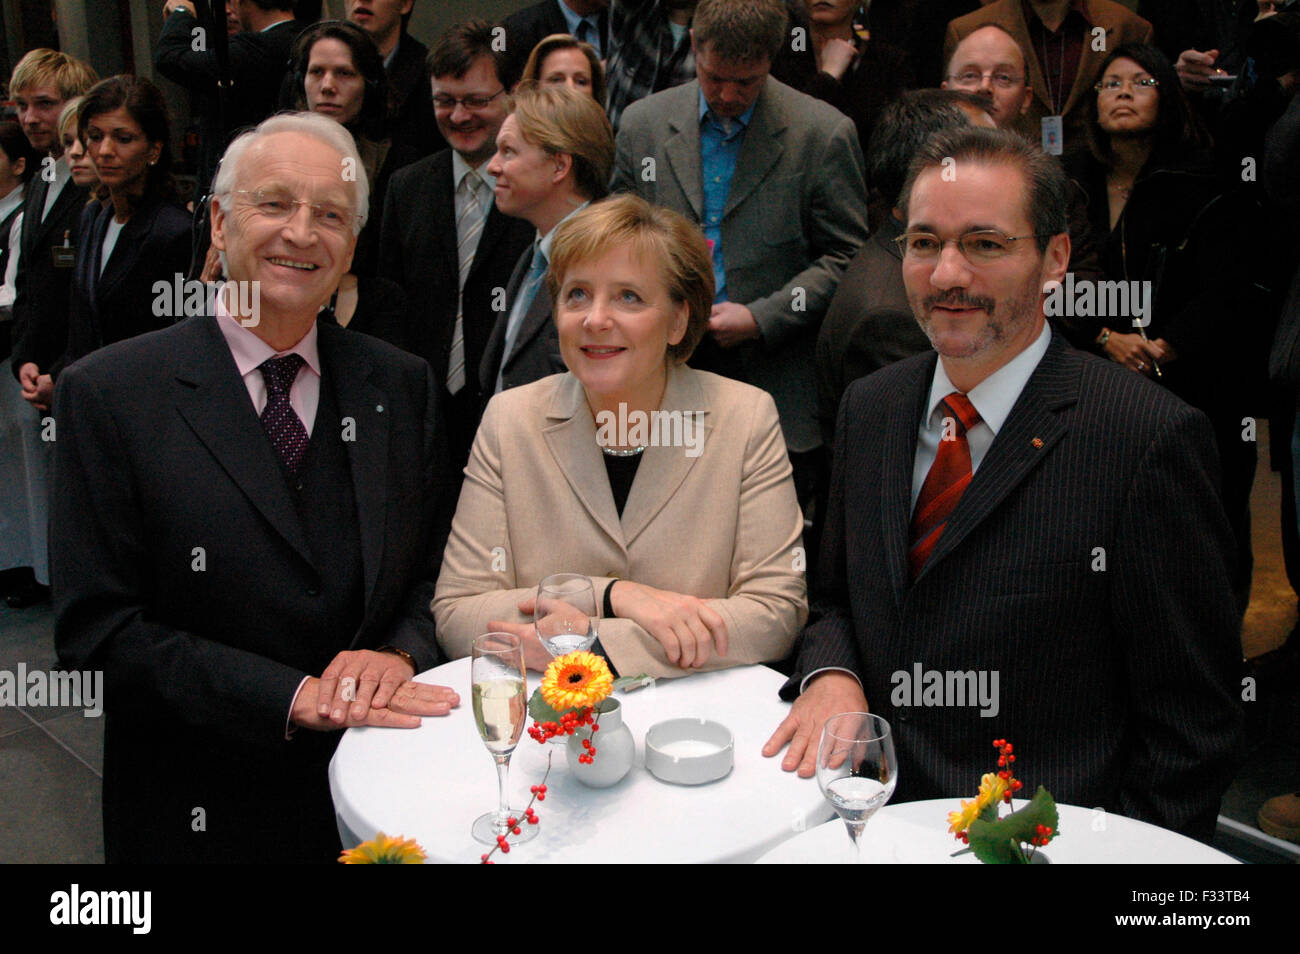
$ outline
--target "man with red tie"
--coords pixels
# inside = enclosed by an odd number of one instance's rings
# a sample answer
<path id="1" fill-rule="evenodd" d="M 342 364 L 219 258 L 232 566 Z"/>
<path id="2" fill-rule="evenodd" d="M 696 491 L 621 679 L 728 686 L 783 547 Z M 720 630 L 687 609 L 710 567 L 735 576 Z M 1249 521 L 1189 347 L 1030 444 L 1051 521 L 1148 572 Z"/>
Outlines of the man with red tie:
<path id="1" fill-rule="evenodd" d="M 1096 806 L 1208 839 L 1241 737 L 1239 619 L 1229 583 L 1233 546 L 1218 494 L 1214 439 L 1205 417 L 1151 382 L 1070 348 L 1044 321 L 1044 286 L 1063 279 L 1069 259 L 1064 178 L 1053 160 L 1009 132 L 971 128 L 938 134 L 915 158 L 901 200 L 904 279 L 912 309 L 935 349 L 855 381 L 841 403 L 820 581 L 795 674 L 783 691 L 795 706 L 763 750 L 772 757 L 789 741 L 782 768 L 812 775 L 821 728 L 830 714 L 868 709 L 891 722 L 899 759 L 898 800 L 968 796 L 991 765 L 993 738 L 1014 741 L 1027 785 L 1044 785 L 1062 802 Z"/>
<path id="2" fill-rule="evenodd" d="M 104 824 L 108 862 L 332 862 L 340 851 L 326 768 L 343 728 L 357 725 L 411 727 L 458 704 L 454 691 L 410 681 L 438 660 L 429 606 L 452 501 L 438 426 L 436 386 L 426 362 L 370 337 L 315 320 L 349 265 L 368 208 L 366 181 L 351 136 L 338 124 L 315 114 L 285 114 L 267 120 L 231 143 L 214 184 L 211 237 L 230 282 L 210 314 L 101 349 L 65 370 L 56 387 L 60 410 L 51 548 L 58 654 L 66 669 L 103 670 L 105 679 Z"/>

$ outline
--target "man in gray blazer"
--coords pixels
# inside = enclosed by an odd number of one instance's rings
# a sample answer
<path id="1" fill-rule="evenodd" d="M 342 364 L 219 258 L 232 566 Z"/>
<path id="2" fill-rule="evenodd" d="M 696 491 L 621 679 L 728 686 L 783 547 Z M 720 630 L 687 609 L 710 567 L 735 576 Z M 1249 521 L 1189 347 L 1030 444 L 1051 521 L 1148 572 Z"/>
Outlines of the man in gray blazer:
<path id="1" fill-rule="evenodd" d="M 613 187 L 675 210 L 698 224 L 712 244 L 717 293 L 708 335 L 691 363 L 767 389 L 774 397 L 800 489 L 808 487 L 821 444 L 812 358 L 818 329 L 847 261 L 867 239 L 864 162 L 852 121 L 828 105 L 789 88 L 768 75 L 771 62 L 785 40 L 786 14 L 781 0 L 701 0 L 691 30 L 698 80 L 642 99 L 624 112 L 618 136 Z"/>

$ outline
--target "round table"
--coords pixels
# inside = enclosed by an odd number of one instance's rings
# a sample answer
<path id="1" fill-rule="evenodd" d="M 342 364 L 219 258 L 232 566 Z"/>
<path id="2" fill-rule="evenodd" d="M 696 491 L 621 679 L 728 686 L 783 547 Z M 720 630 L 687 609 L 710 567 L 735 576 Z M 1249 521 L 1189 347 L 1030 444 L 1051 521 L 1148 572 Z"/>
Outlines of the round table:
<path id="1" fill-rule="evenodd" d="M 767 667 L 751 666 L 657 681 L 653 687 L 617 694 L 637 745 L 636 764 L 620 782 L 608 789 L 590 789 L 572 778 L 560 744 L 539 745 L 525 734 L 514 752 L 510 772 L 511 805 L 523 809 L 531 786 L 542 780 L 548 751 L 555 753 L 546 800 L 533 806 L 541 819 L 539 836 L 493 861 L 541 863 L 610 862 L 663 863 L 751 862 L 783 841 L 834 816 L 815 782 L 780 770 L 780 757 L 764 758 L 759 750 L 790 709 L 776 695 L 785 678 Z M 469 837 L 474 818 L 496 807 L 497 785 L 492 759 L 477 734 L 470 704 L 470 660 L 466 657 L 420 675 L 419 681 L 450 686 L 461 694 L 461 705 L 446 718 L 426 718 L 418 729 L 352 728 L 345 733 L 330 766 L 330 784 L 343 845 L 350 847 L 381 832 L 417 839 L 432 862 L 475 862 L 489 849 Z M 729 727 L 735 736 L 735 766 L 726 778 L 700 786 L 679 786 L 659 781 L 644 769 L 644 735 L 654 722 L 685 716 L 715 720 Z M 529 693 L 539 684 L 539 673 L 528 673 Z"/>
<path id="2" fill-rule="evenodd" d="M 1043 851 L 1052 863 L 1086 863 L 1237 864 L 1236 859 L 1202 843 L 1151 824 L 1089 808 L 1058 803 L 1060 833 Z M 887 805 L 874 816 L 863 831 L 864 863 L 952 863 L 979 864 L 979 860 L 948 832 L 947 813 L 958 809 L 960 799 L 937 799 Z M 852 847 L 845 825 L 837 818 L 782 843 L 759 859 L 760 864 L 846 863 L 853 860 Z"/>

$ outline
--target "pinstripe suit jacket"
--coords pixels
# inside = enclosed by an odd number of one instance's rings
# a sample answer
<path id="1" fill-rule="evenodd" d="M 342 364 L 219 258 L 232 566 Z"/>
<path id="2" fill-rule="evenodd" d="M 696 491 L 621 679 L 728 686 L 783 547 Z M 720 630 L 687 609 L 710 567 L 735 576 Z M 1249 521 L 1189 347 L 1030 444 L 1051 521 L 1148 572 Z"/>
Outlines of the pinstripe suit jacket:
<path id="1" fill-rule="evenodd" d="M 1071 347 L 1056 335 L 987 453 L 920 576 L 909 584 L 907 564 L 913 459 L 937 356 L 931 351 L 883 369 L 850 385 L 841 407 L 821 568 L 823 583 L 787 695 L 796 692 L 801 676 L 832 665 L 858 673 L 871 709 L 889 719 L 897 737 L 900 799 L 969 796 L 995 761 L 990 740 L 1003 736 L 1015 744 L 1026 789 L 1044 785 L 1061 801 L 1111 810 L 1201 837 L 1209 837 L 1241 736 L 1239 623 L 1229 583 L 1233 546 L 1218 494 L 1217 460 L 1208 420 L 1160 387 Z M 998 714 L 985 718 L 977 705 L 919 705 L 896 675 L 918 665 L 924 670 L 997 672 Z"/>

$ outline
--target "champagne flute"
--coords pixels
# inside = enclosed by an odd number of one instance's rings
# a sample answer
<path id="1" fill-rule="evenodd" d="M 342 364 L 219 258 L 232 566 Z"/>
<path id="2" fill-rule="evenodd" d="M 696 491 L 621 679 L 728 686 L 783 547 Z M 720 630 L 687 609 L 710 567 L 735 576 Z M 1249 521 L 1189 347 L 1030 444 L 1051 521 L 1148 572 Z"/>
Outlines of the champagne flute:
<path id="1" fill-rule="evenodd" d="M 853 712 L 834 715 L 825 724 L 819 746 L 816 775 L 823 794 L 845 823 L 854 846 L 856 861 L 862 862 L 861 835 L 867 820 L 892 797 L 897 781 L 897 766 L 890 726 L 883 718 L 868 713 Z"/>
<path id="2" fill-rule="evenodd" d="M 545 577 L 538 586 L 534 617 L 538 637 L 553 658 L 581 650 L 588 650 L 597 640 L 597 614 L 593 587 L 589 578 L 581 574 L 563 573 Z"/>
<path id="3" fill-rule="evenodd" d="M 510 834 L 509 818 L 522 821 L 525 812 L 509 808 L 508 800 L 508 779 L 510 759 L 522 733 L 527 716 L 526 683 L 521 640 L 513 634 L 492 632 L 479 636 L 473 641 L 471 666 L 473 711 L 479 734 L 496 763 L 499 794 L 497 811 L 485 813 L 474 821 L 471 832 L 476 841 L 486 844 L 496 844 L 498 835 Z M 520 834 L 513 836 L 514 843 L 526 842 L 537 834 L 537 826 L 520 824 Z"/>

